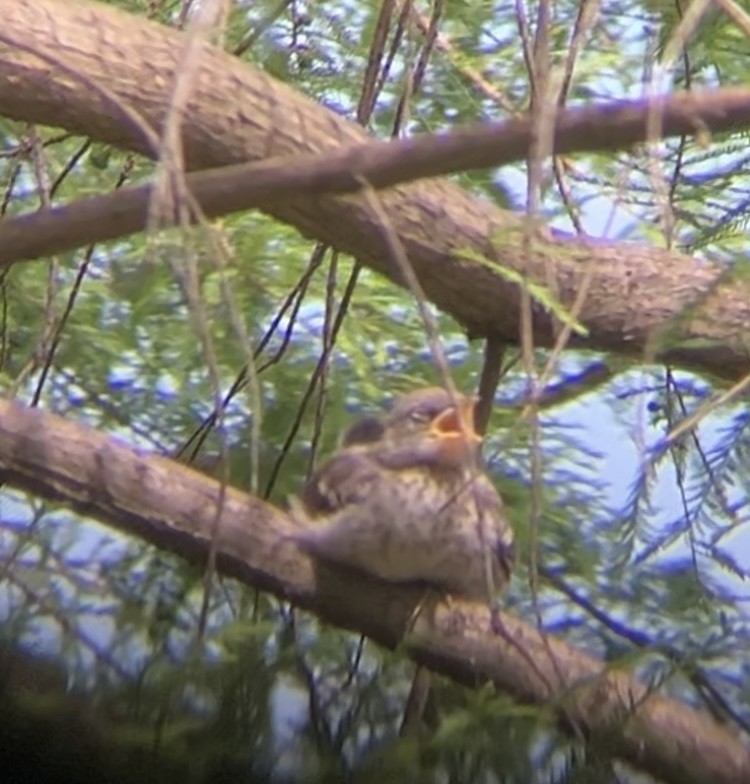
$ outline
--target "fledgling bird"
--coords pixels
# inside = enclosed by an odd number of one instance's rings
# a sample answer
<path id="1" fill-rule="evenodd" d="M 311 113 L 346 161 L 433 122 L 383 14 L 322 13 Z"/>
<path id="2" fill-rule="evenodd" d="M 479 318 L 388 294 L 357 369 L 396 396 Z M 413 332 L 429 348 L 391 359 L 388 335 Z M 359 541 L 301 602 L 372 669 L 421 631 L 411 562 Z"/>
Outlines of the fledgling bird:
<path id="1" fill-rule="evenodd" d="M 390 582 L 421 582 L 453 595 L 487 602 L 508 582 L 513 561 L 512 534 L 501 500 L 489 479 L 477 466 L 479 437 L 472 424 L 476 398 L 461 396 L 454 400 L 446 390 L 434 386 L 402 396 L 384 419 L 369 417 L 355 424 L 345 435 L 341 449 L 307 482 L 298 499 L 292 499 L 292 514 L 302 529 L 293 537 L 301 547 L 319 558 L 341 563 Z"/>

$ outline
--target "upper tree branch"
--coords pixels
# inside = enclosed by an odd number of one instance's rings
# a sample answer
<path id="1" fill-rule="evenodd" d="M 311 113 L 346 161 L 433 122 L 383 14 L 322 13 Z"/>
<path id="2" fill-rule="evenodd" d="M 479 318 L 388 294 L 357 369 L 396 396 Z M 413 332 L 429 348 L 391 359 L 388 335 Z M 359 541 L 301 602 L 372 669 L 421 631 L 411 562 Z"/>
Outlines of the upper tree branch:
<path id="1" fill-rule="evenodd" d="M 580 317 L 591 335 L 573 341 L 593 349 L 659 357 L 672 363 L 695 366 L 730 379 L 750 371 L 747 325 L 750 321 L 750 285 L 742 281 L 721 281 L 718 267 L 663 250 L 626 244 L 589 243 L 552 237 L 542 231 L 534 241 L 532 261 L 520 251 L 524 228 L 519 216 L 497 208 L 442 180 L 393 188 L 384 195 L 383 204 L 428 298 L 453 315 L 474 335 L 495 335 L 509 343 L 517 342 L 518 288 L 485 266 L 461 261 L 456 253 L 467 248 L 544 283 L 544 269 L 554 269 L 560 298 L 569 306 L 589 265 L 595 265 L 590 291 Z M 152 156 L 167 107 L 182 40 L 181 34 L 106 6 L 71 0 L 5 0 L 0 38 L 0 105 L 6 116 L 60 126 Z M 291 158 L 360 143 L 370 138 L 359 127 L 265 75 L 216 50 L 205 51 L 183 123 L 185 158 L 193 170 L 284 155 Z M 392 265 L 376 218 L 359 197 L 301 196 L 268 202 L 261 208 L 309 235 L 358 257 L 365 264 L 401 283 L 400 273 Z M 702 110 L 700 99 L 690 106 L 687 127 L 726 123 L 716 117 L 727 108 L 719 99 L 710 112 Z M 535 344 L 551 345 L 555 338 L 550 315 L 540 310 L 535 316 Z M 747 107 L 734 106 L 737 118 L 746 123 Z M 621 144 L 631 144 L 634 136 L 622 135 Z M 586 132 L 596 137 L 596 121 Z"/>
<path id="2" fill-rule="evenodd" d="M 203 215 L 210 218 L 252 208 L 259 208 L 300 196 L 353 193 L 361 190 L 364 182 L 378 190 L 423 178 L 492 167 L 524 159 L 531 138 L 531 119 L 521 118 L 502 123 L 494 123 L 437 134 L 386 141 L 371 140 L 321 153 L 224 166 L 187 175 L 186 183 Z M 657 109 L 663 116 L 663 136 L 693 133 L 708 128 L 715 131 L 750 123 L 750 90 L 729 88 L 724 90 L 684 93 L 651 101 L 630 101 L 559 110 L 555 124 L 554 149 L 557 154 L 581 150 L 616 149 L 646 140 L 648 113 Z M 152 184 L 119 189 L 106 195 L 79 199 L 67 205 L 9 218 L 0 223 L 0 264 L 5 265 L 124 236 L 146 228 L 150 203 L 155 193 Z M 548 234 L 545 240 L 556 241 Z"/>
<path id="3" fill-rule="evenodd" d="M 547 706 L 558 713 L 561 722 L 592 734 L 607 732 L 607 747 L 613 755 L 676 784 L 705 782 L 741 784 L 750 780 L 750 752 L 736 735 L 707 716 L 678 702 L 658 696 L 621 669 L 608 670 L 603 663 L 550 636 L 545 641 L 536 629 L 504 613 L 501 620 L 507 637 L 491 632 L 489 611 L 480 605 L 453 602 L 450 610 L 444 606 L 420 614 L 406 646 L 413 659 L 473 687 L 489 680 L 522 701 Z M 102 434 L 37 409 L 27 409 L 13 402 L 0 401 L 0 477 L 7 483 L 64 503 L 204 566 L 221 493 L 218 482 L 167 459 L 141 453 Z M 218 564 L 221 571 L 250 585 L 289 599 L 337 625 L 362 633 L 391 648 L 399 642 L 424 591 L 372 581 L 355 573 L 316 565 L 285 537 L 293 523 L 281 511 L 232 489 L 225 494 L 218 537 Z"/>

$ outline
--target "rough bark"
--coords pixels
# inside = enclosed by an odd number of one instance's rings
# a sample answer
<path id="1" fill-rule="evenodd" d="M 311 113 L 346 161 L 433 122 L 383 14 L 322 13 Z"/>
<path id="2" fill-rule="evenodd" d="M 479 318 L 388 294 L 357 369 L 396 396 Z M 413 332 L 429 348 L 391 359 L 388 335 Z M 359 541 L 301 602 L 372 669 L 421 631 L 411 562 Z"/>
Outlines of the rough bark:
<path id="1" fill-rule="evenodd" d="M 523 117 L 500 123 L 489 123 L 439 134 L 414 136 L 398 140 L 383 141 L 372 139 L 320 153 L 223 166 L 185 174 L 185 185 L 201 211 L 188 216 L 194 221 L 279 203 L 294 198 L 356 193 L 366 185 L 379 190 L 430 177 L 498 166 L 525 159 L 533 132 L 531 118 Z M 662 117 L 662 131 L 665 136 L 695 133 L 699 129 L 721 130 L 750 124 L 750 89 L 728 88 L 720 90 L 685 93 L 641 101 L 615 102 L 561 110 L 556 114 L 553 146 L 557 154 L 581 150 L 615 149 L 648 140 L 648 116 L 657 111 Z M 0 269 L 17 261 L 31 260 L 99 242 L 125 237 L 148 227 L 149 207 L 158 190 L 150 183 L 139 186 L 124 187 L 110 193 L 76 200 L 68 204 L 8 218 L 0 223 Z"/>
<path id="2" fill-rule="evenodd" d="M 540 234 L 533 240 L 531 257 L 524 257 L 522 219 L 474 197 L 447 181 L 429 181 L 390 189 L 383 196 L 386 212 L 429 299 L 463 323 L 471 335 L 495 335 L 512 344 L 518 337 L 518 288 L 483 265 L 462 261 L 457 254 L 466 248 L 547 284 L 550 273 L 563 304 L 571 305 L 589 267 L 593 266 L 593 282 L 580 318 L 590 334 L 573 342 L 593 349 L 658 357 L 671 363 L 700 368 L 726 378 L 736 378 L 749 371 L 747 325 L 750 321 L 750 293 L 747 282 L 721 279 L 719 267 L 675 253 L 643 246 L 562 240 Z M 3 21 L 0 43 L 0 107 L 8 117 L 58 126 L 155 157 L 159 130 L 169 104 L 175 70 L 185 39 L 179 33 L 108 7 L 85 2 L 45 0 L 4 0 L 0 5 Z M 184 118 L 183 137 L 187 166 L 196 169 L 279 156 L 297 156 L 357 143 L 368 138 L 359 127 L 265 75 L 214 49 L 205 49 Z M 264 210 L 311 236 L 357 256 L 362 262 L 401 283 L 401 277 L 385 247 L 383 228 L 361 198 L 316 196 L 269 203 Z M 550 345 L 555 337 L 551 317 L 539 308 L 535 320 L 536 345 Z"/>
<path id="3" fill-rule="evenodd" d="M 63 503 L 203 566 L 219 510 L 218 563 L 221 571 L 250 585 L 283 597 L 333 623 L 365 634 L 382 645 L 394 647 L 401 639 L 423 590 L 376 582 L 351 572 L 316 565 L 285 537 L 293 524 L 284 513 L 257 499 L 229 488 L 220 508 L 221 488 L 216 481 L 161 457 L 144 454 L 102 434 L 45 412 L 0 400 L 0 475 L 4 482 Z M 740 783 L 750 781 L 750 751 L 737 736 L 707 715 L 674 700 L 660 696 L 622 670 L 608 669 L 603 663 L 505 613 L 501 615 L 503 634 L 491 631 L 489 612 L 480 605 L 456 602 L 420 613 L 404 647 L 415 660 L 472 687 L 490 681 L 521 701 L 546 706 L 557 712 L 561 724 L 593 736 L 606 733 L 608 752 L 675 784 L 690 782 Z"/>

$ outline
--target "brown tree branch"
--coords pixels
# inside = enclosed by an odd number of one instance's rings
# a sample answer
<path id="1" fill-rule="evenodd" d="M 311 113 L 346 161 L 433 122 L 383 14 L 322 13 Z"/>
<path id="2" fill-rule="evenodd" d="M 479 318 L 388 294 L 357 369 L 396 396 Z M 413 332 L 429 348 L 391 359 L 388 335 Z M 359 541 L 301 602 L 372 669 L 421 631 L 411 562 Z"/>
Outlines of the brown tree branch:
<path id="1" fill-rule="evenodd" d="M 446 181 L 429 181 L 390 189 L 383 197 L 384 206 L 428 298 L 463 323 L 472 336 L 495 334 L 510 344 L 517 343 L 518 288 L 485 266 L 460 259 L 460 251 L 469 249 L 543 283 L 545 269 L 554 269 L 560 298 L 569 307 L 590 264 L 594 266 L 590 291 L 579 317 L 590 333 L 571 342 L 592 349 L 658 358 L 674 364 L 696 367 L 726 378 L 738 378 L 750 370 L 747 324 L 750 320 L 750 291 L 744 281 L 722 280 L 719 267 L 663 250 L 641 246 L 560 239 L 539 231 L 529 263 L 520 248 L 524 232 L 520 217 L 485 203 Z M 75 0 L 5 0 L 0 38 L 0 106 L 8 117 L 60 126 L 151 156 L 164 118 L 182 40 L 181 34 L 110 7 Z M 271 78 L 218 51 L 204 51 L 183 125 L 186 162 L 193 169 L 286 156 L 293 158 L 363 143 L 369 138 L 362 129 Z M 362 198 L 302 195 L 265 204 L 262 209 L 309 235 L 352 255 L 401 284 L 400 272 L 392 266 L 377 224 Z M 701 127 L 727 127 L 728 121 L 746 122 L 747 105 L 742 93 L 686 98 L 680 127 L 689 132 Z M 555 335 L 552 317 L 538 306 L 534 321 L 534 345 L 553 346 Z M 585 136 L 595 139 L 604 122 L 594 109 Z M 633 143 L 632 126 L 620 140 L 621 145 Z"/>
<path id="2" fill-rule="evenodd" d="M 424 178 L 498 166 L 525 158 L 531 138 L 531 121 L 527 118 L 428 135 L 388 141 L 368 140 L 346 148 L 312 155 L 225 166 L 194 173 L 186 178 L 187 186 L 206 217 L 215 217 L 252 208 L 262 208 L 294 197 L 353 193 L 361 190 L 363 180 L 378 190 Z M 664 137 L 714 130 L 719 131 L 750 124 L 750 89 L 730 88 L 725 90 L 684 93 L 651 101 L 618 102 L 558 111 L 555 121 L 554 148 L 555 154 L 623 148 L 646 140 L 648 113 L 658 110 L 663 116 Z M 0 224 L 0 266 L 36 258 L 98 242 L 123 237 L 146 228 L 150 200 L 154 197 L 154 186 L 148 184 L 76 201 L 67 205 L 7 219 Z"/>
<path id="3" fill-rule="evenodd" d="M 671 782 L 741 783 L 750 780 L 750 751 L 737 736 L 707 715 L 674 700 L 661 697 L 621 669 L 613 669 L 553 637 L 543 638 L 535 628 L 505 613 L 501 618 L 508 640 L 491 632 L 489 611 L 480 605 L 456 602 L 420 614 L 405 644 L 410 655 L 418 662 L 472 687 L 490 681 L 522 702 L 547 706 L 560 718 L 593 735 L 606 731 L 610 753 Z M 0 401 L 0 474 L 6 483 L 57 501 L 204 566 L 221 494 L 219 483 L 170 460 L 142 453 L 102 434 L 37 409 L 28 409 L 14 402 Z M 316 565 L 286 537 L 293 524 L 285 514 L 254 497 L 230 489 L 224 496 L 217 552 L 219 569 L 249 585 L 281 596 L 337 625 L 363 633 L 384 646 L 394 647 L 401 640 L 415 606 L 423 597 L 423 589 L 376 582 L 353 572 Z"/>

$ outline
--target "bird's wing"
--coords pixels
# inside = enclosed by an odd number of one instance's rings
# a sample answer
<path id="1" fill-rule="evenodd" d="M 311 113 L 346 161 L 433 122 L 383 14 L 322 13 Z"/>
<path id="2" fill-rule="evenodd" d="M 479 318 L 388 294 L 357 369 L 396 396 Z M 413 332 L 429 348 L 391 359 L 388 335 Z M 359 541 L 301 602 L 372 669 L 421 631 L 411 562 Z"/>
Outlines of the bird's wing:
<path id="1" fill-rule="evenodd" d="M 382 471 L 364 452 L 344 451 L 334 457 L 313 475 L 303 488 L 295 506 L 300 507 L 307 518 L 329 517 L 341 511 L 346 507 L 365 503 L 372 494 L 374 489 L 382 480 Z"/>
<path id="2" fill-rule="evenodd" d="M 302 548 L 321 558 L 340 563 L 379 575 L 378 564 L 372 561 L 372 553 L 377 553 L 379 529 L 373 522 L 372 515 L 378 503 L 372 500 L 384 496 L 384 473 L 364 452 L 353 450 L 345 450 L 334 457 L 316 473 L 304 487 L 298 498 L 291 499 L 290 510 L 292 518 L 299 524 L 299 529 L 292 537 Z"/>

